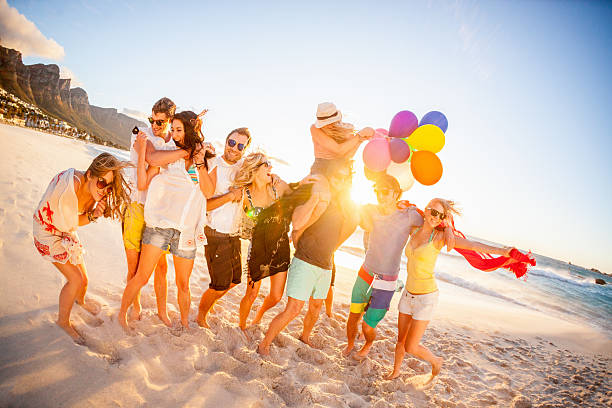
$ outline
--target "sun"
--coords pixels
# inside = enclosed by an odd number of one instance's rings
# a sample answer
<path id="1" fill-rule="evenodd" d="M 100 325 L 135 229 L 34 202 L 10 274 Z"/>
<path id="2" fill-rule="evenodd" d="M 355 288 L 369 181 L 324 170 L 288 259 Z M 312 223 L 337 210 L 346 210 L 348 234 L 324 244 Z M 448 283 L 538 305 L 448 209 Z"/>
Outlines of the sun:
<path id="1" fill-rule="evenodd" d="M 373 190 L 373 182 L 367 179 L 366 178 L 362 170 L 357 170 L 353 177 L 351 192 L 351 197 L 354 202 L 360 205 L 370 203 L 376 203 L 376 198 L 375 194 Z"/>

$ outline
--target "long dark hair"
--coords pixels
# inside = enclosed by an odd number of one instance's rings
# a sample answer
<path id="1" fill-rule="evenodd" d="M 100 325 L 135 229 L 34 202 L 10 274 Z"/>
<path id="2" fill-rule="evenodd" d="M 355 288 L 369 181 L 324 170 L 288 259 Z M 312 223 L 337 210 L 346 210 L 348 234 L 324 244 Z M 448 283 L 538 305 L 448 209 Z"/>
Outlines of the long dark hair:
<path id="1" fill-rule="evenodd" d="M 189 159 L 192 160 L 201 143 L 205 140 L 201 130 L 202 126 L 202 119 L 197 116 L 193 111 L 183 111 L 174 115 L 173 120 L 179 120 L 183 124 L 185 136 L 181 143 L 175 141 L 176 145 L 180 148 L 189 152 Z"/>

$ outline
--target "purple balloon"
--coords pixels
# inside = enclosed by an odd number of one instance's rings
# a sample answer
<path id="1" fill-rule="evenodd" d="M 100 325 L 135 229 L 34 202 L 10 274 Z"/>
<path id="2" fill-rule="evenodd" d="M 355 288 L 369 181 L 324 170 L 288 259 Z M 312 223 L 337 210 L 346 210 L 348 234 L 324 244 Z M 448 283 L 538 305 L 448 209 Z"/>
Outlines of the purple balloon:
<path id="1" fill-rule="evenodd" d="M 415 114 L 409 111 L 399 111 L 393 118 L 390 125 L 389 132 L 389 136 L 395 138 L 407 138 L 418 126 L 418 120 Z"/>
<path id="2" fill-rule="evenodd" d="M 438 111 L 431 111 L 426 114 L 420 121 L 419 126 L 421 126 L 426 124 L 430 124 L 434 125 L 438 127 L 445 133 L 448 127 L 448 121 L 444 114 Z"/>
<path id="3" fill-rule="evenodd" d="M 399 139 L 395 138 L 396 139 L 391 139 L 389 144 L 390 156 L 392 161 L 398 163 L 402 163 L 406 161 L 410 157 L 411 153 L 410 147 L 408 145 L 403 139 Z"/>

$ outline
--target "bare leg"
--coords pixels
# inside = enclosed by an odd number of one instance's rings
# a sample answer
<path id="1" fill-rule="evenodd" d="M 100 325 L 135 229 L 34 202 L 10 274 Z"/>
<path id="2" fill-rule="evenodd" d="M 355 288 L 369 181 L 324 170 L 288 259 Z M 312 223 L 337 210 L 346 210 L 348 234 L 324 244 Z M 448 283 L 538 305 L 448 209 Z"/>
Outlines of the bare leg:
<path id="1" fill-rule="evenodd" d="M 330 286 L 329 290 L 328 291 L 327 296 L 325 300 L 325 309 L 326 315 L 330 318 L 334 317 L 333 316 L 333 312 L 332 312 L 334 293 L 334 286 Z"/>
<path id="2" fill-rule="evenodd" d="M 118 317 L 119 324 L 127 331 L 129 331 L 129 327 L 127 323 L 127 310 L 130 304 L 132 303 L 142 287 L 147 283 L 162 252 L 162 250 L 155 246 L 147 244 L 143 244 L 140 258 L 136 275 L 128 282 L 124 291 L 122 298 L 121 306 Z"/>
<path id="3" fill-rule="evenodd" d="M 223 291 L 219 291 L 209 288 L 203 294 L 199 304 L 199 309 L 198 313 L 197 320 L 198 325 L 202 327 L 209 328 L 207 321 L 207 315 L 214 303 L 219 299 L 226 294 L 229 289 Z"/>
<path id="4" fill-rule="evenodd" d="M 267 332 L 264 338 L 258 347 L 258 352 L 263 355 L 269 355 L 270 351 L 269 349 L 270 345 L 276 336 L 294 319 L 298 316 L 305 302 L 291 297 L 289 297 L 285 310 L 276 316 L 271 322 Z"/>
<path id="5" fill-rule="evenodd" d="M 137 270 L 140 256 L 140 251 L 125 248 L 126 257 L 128 269 L 127 282 L 132 279 L 135 275 Z M 140 290 L 133 301 L 132 308 L 130 315 L 130 320 L 140 320 L 141 314 Z"/>
<path id="6" fill-rule="evenodd" d="M 431 351 L 419 343 L 428 325 L 429 321 L 417 320 L 413 319 L 406 338 L 405 340 L 404 347 L 405 351 L 422 360 L 429 362 L 432 366 L 432 378 L 439 374 L 443 362 L 442 358 L 432 354 Z"/>
<path id="7" fill-rule="evenodd" d="M 257 312 L 256 316 L 252 323 L 253 324 L 258 324 L 261 320 L 265 312 L 276 305 L 281 299 L 284 291 L 285 285 L 287 278 L 287 272 L 280 272 L 270 277 L 271 286 L 270 288 L 270 292 L 265 298 L 263 303 Z"/>
<path id="8" fill-rule="evenodd" d="M 63 264 L 53 262 L 53 265 L 63 274 L 67 281 L 60 292 L 59 299 L 59 306 L 58 317 L 56 324 L 60 327 L 75 341 L 82 341 L 82 338 L 79 333 L 75 330 L 70 321 L 70 313 L 79 291 L 82 285 L 82 274 L 79 268 L 75 265 L 69 263 Z"/>
<path id="9" fill-rule="evenodd" d="M 364 320 L 362 323 L 362 331 L 365 337 L 366 342 L 365 343 L 357 354 L 358 357 L 361 358 L 366 357 L 370 350 L 376 337 L 376 328 L 370 327 Z"/>
<path id="10" fill-rule="evenodd" d="M 84 263 L 80 263 L 82 264 L 77 265 L 81 273 L 82 277 L 82 284 L 80 289 L 77 295 L 76 303 L 93 315 L 97 315 L 100 310 L 100 305 L 96 302 L 90 299 L 86 301 L 85 297 L 88 286 L 88 278 L 86 269 Z"/>
<path id="11" fill-rule="evenodd" d="M 347 347 L 343 350 L 342 355 L 344 356 L 348 356 L 354 347 L 355 339 L 357 334 L 359 321 L 364 313 L 356 313 L 350 312 L 347 321 L 346 325 L 347 341 Z"/>
<path id="12" fill-rule="evenodd" d="M 172 325 L 167 312 L 167 291 L 168 287 L 167 280 L 167 271 L 168 267 L 167 263 L 166 254 L 162 253 L 155 268 L 154 281 L 154 286 L 159 320 L 160 319 L 166 326 L 171 327 Z"/>
<path id="13" fill-rule="evenodd" d="M 405 341 L 410 327 L 412 323 L 412 315 L 402 314 L 404 313 L 399 313 L 398 320 L 398 339 L 396 344 L 395 351 L 394 367 L 392 372 L 385 377 L 385 379 L 390 380 L 398 377 L 400 373 L 402 361 L 405 354 Z"/>
<path id="14" fill-rule="evenodd" d="M 304 319 L 303 326 L 303 331 L 300 340 L 305 343 L 311 346 L 310 340 L 310 336 L 313 328 L 315 324 L 318 319 L 320 311 L 323 305 L 323 299 L 314 299 L 311 297 L 309 301 L 309 307 Z"/>
<path id="15" fill-rule="evenodd" d="M 188 322 L 189 312 L 191 301 L 189 281 L 193 266 L 195 260 L 173 256 L 176 278 L 176 283 L 178 291 L 178 301 L 180 312 L 182 326 L 186 328 L 189 327 Z"/>
<path id="16" fill-rule="evenodd" d="M 248 282 L 245 293 L 240 303 L 239 314 L 239 326 L 243 331 L 247 329 L 246 328 L 248 317 L 252 306 L 258 294 L 261 284 L 261 280 L 257 282 Z"/>

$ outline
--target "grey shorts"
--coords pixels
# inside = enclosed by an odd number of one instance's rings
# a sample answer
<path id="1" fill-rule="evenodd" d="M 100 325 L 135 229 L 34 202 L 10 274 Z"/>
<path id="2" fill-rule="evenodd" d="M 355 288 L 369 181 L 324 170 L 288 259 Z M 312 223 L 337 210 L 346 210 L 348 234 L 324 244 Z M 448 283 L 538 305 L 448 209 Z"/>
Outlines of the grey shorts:
<path id="1" fill-rule="evenodd" d="M 142 244 L 147 244 L 155 246 L 163 250 L 168 250 L 172 255 L 187 259 L 195 259 L 196 253 L 196 249 L 190 250 L 179 250 L 179 243 L 180 231 L 170 228 L 161 228 L 145 226 L 142 238 Z"/>

